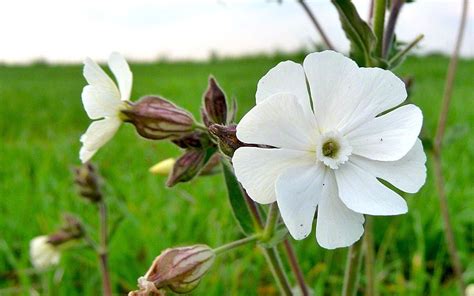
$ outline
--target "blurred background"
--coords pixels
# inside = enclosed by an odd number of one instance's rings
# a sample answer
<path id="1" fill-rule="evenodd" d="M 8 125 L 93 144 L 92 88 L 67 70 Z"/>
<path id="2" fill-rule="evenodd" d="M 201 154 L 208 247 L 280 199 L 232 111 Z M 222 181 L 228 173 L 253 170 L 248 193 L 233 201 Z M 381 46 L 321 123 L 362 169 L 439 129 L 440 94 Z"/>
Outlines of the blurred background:
<path id="1" fill-rule="evenodd" d="M 101 293 L 100 277 L 94 252 L 77 245 L 66 251 L 58 266 L 39 274 L 32 269 L 28 253 L 29 241 L 35 236 L 53 232 L 60 224 L 61 215 L 66 212 L 81 216 L 91 234 L 96 235 L 97 224 L 96 209 L 78 197 L 73 185 L 72 168 L 78 165 L 79 138 L 90 122 L 82 107 L 80 95 L 85 83 L 80 62 L 87 56 L 104 62 L 112 51 L 119 51 L 129 59 L 134 73 L 133 101 L 146 94 L 159 94 L 190 110 L 198 118 L 202 95 L 206 88 L 208 75 L 213 73 L 229 97 L 236 97 L 239 106 L 238 119 L 253 106 L 257 80 L 279 61 L 288 59 L 301 62 L 307 52 L 323 48 L 320 37 L 302 9 L 295 1 L 180 1 L 122 0 L 108 1 L 17 0 L 0 2 L 0 295 L 97 295 Z M 110 243 L 110 265 L 114 290 L 120 295 L 135 288 L 137 278 L 145 273 L 153 259 L 164 249 L 171 246 L 204 243 L 214 247 L 239 238 L 240 234 L 231 213 L 221 175 L 200 178 L 167 190 L 164 185 L 166 178 L 149 174 L 148 168 L 160 160 L 181 154 L 174 146 L 164 142 L 151 142 L 138 137 L 132 127 L 127 125 L 93 158 L 105 180 L 111 223 L 116 227 Z M 379 292 L 383 295 L 458 295 L 446 248 L 430 160 L 427 183 L 417 195 L 406 195 L 410 211 L 406 215 L 394 217 L 375 217 L 376 269 Z M 474 171 L 471 164 L 474 160 L 474 74 L 474 5 L 471 4 L 448 123 L 444 156 L 446 187 L 455 235 L 467 283 L 474 283 Z M 400 77 L 413 77 L 410 99 L 423 109 L 425 134 L 430 138 L 434 135 L 450 53 L 454 45 L 461 9 L 461 0 L 418 0 L 403 7 L 396 31 L 398 40 L 409 42 L 422 32 L 426 37 L 396 72 Z M 259 250 L 250 245 L 219 258 L 194 295 L 277 295 L 277 290 Z M 307 240 L 293 243 L 314 295 L 340 295 L 347 249 L 327 251 L 317 245 L 313 233 Z M 338 51 L 347 52 L 348 44 L 340 27 L 336 11 L 329 0 L 307 1 Z M 370 0 L 354 1 L 362 18 L 368 17 Z"/>

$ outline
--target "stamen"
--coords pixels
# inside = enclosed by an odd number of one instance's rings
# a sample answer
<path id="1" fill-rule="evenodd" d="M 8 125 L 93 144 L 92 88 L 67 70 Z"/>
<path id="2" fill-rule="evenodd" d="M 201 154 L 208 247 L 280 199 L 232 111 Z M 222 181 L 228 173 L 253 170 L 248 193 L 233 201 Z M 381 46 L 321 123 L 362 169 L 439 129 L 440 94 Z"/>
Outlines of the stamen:
<path id="1" fill-rule="evenodd" d="M 337 152 L 338 152 L 340 147 L 339 146 L 337 143 L 332 140 L 329 141 L 323 144 L 322 151 L 324 156 L 334 158 L 336 155 L 337 157 Z"/>

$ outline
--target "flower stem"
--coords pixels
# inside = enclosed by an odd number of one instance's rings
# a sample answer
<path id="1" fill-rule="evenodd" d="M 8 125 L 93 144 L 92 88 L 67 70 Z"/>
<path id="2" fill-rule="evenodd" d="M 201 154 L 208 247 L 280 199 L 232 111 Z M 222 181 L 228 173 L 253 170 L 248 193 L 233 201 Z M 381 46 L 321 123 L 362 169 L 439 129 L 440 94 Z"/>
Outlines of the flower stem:
<path id="1" fill-rule="evenodd" d="M 359 241 L 352 245 L 349 249 L 346 267 L 344 279 L 344 282 L 342 294 L 344 296 L 352 296 L 356 295 L 359 277 L 359 272 L 361 260 L 363 239 L 360 239 Z"/>
<path id="2" fill-rule="evenodd" d="M 391 64 L 395 62 L 401 58 L 405 55 L 415 46 L 424 38 L 424 36 L 423 34 L 419 34 L 411 43 L 410 42 L 406 48 L 400 51 L 394 56 L 389 60 L 389 64 Z"/>
<path id="3" fill-rule="evenodd" d="M 291 287 L 283 267 L 278 251 L 276 247 L 271 248 L 267 248 L 261 247 L 262 252 L 263 252 L 265 257 L 279 288 L 282 295 L 292 295 L 291 291 Z M 250 198 L 245 191 L 245 202 L 246 202 L 254 221 L 257 231 L 261 232 L 264 228 L 263 227 L 263 220 L 257 207 L 254 201 Z"/>
<path id="4" fill-rule="evenodd" d="M 108 267 L 108 259 L 107 238 L 108 234 L 107 233 L 107 209 L 105 201 L 101 200 L 98 204 L 99 210 L 100 229 L 99 240 L 99 245 L 97 251 L 99 258 L 100 268 L 102 276 L 103 291 L 105 296 L 111 296 L 112 294 L 110 275 Z"/>
<path id="5" fill-rule="evenodd" d="M 374 33 L 377 39 L 376 47 L 375 51 L 377 55 L 377 56 L 381 57 L 382 56 L 384 37 L 384 27 L 386 10 L 386 0 L 375 0 L 374 3 L 374 18 L 373 23 Z"/>
<path id="6" fill-rule="evenodd" d="M 218 255 L 234 249 L 247 244 L 250 243 L 257 241 L 261 236 L 260 234 L 254 234 L 254 235 L 238 240 L 232 242 L 218 247 L 214 249 L 215 254 Z"/>
<path id="7" fill-rule="evenodd" d="M 308 296 L 310 295 L 309 290 L 305 282 L 305 280 L 304 275 L 298 262 L 297 258 L 290 241 L 288 239 L 284 241 L 284 247 L 289 260 L 289 264 L 295 276 L 302 293 L 302 296 Z"/>
<path id="8" fill-rule="evenodd" d="M 449 110 L 457 67 L 459 53 L 461 46 L 467 19 L 468 1 L 464 0 L 463 3 L 459 29 L 454 49 L 450 61 L 448 69 L 443 97 L 433 149 L 433 159 L 436 184 L 440 202 L 440 207 L 445 233 L 445 237 L 451 262 L 458 285 L 460 296 L 465 292 L 465 284 L 462 277 L 463 267 L 457 251 L 453 230 L 450 217 L 442 165 L 442 145 L 447 121 L 447 117 Z"/>
<path id="9" fill-rule="evenodd" d="M 405 2 L 405 0 L 393 0 L 391 5 L 390 14 L 387 23 L 383 44 L 383 52 L 382 57 L 387 58 L 388 55 L 390 51 L 390 48 L 392 45 L 394 33 L 397 21 L 402 7 Z"/>
<path id="10" fill-rule="evenodd" d="M 364 240 L 365 253 L 364 257 L 365 261 L 366 287 L 365 294 L 367 296 L 375 296 L 375 289 L 374 256 L 374 251 L 373 228 L 373 217 L 367 216 L 366 218 Z"/>
<path id="11" fill-rule="evenodd" d="M 269 210 L 267 215 L 267 219 L 261 240 L 264 242 L 266 242 L 272 238 L 277 223 L 279 219 L 279 214 L 278 207 L 276 201 L 269 206 Z"/>
<path id="12" fill-rule="evenodd" d="M 327 48 L 330 49 L 334 50 L 334 47 L 327 36 L 322 27 L 309 7 L 304 0 L 297 0 L 297 1 L 302 7 L 310 19 L 313 24 L 320 35 Z"/>

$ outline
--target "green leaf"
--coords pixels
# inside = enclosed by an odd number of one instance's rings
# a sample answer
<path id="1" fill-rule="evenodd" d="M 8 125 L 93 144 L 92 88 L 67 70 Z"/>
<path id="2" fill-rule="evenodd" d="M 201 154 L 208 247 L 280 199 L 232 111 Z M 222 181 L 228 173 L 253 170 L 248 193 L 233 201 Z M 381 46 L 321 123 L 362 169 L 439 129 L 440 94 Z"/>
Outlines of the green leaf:
<path id="1" fill-rule="evenodd" d="M 260 245 L 265 248 L 270 248 L 274 247 L 286 239 L 288 232 L 287 228 L 283 225 L 282 227 L 276 230 L 275 231 L 273 236 L 269 241 L 265 242 L 261 242 Z"/>
<path id="2" fill-rule="evenodd" d="M 245 198 L 243 190 L 234 173 L 233 169 L 231 165 L 227 160 L 223 160 L 222 165 L 230 203 L 234 216 L 238 223 L 242 232 L 247 235 L 254 233 L 253 220 L 251 216 L 247 205 L 245 201 Z"/>
<path id="3" fill-rule="evenodd" d="M 349 0 L 331 0 L 338 12 L 341 21 L 342 27 L 346 35 L 350 42 L 350 56 L 358 65 L 363 67 L 372 66 L 383 66 L 384 63 L 379 59 L 375 58 L 374 53 L 376 42 L 376 38 L 372 30 L 369 26 L 359 15 L 353 3 Z"/>

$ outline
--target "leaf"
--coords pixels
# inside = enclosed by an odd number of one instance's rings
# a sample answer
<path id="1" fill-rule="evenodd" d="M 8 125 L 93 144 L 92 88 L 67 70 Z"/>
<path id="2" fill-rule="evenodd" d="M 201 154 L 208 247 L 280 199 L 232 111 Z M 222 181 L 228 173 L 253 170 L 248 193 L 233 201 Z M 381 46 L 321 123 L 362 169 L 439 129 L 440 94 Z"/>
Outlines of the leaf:
<path id="1" fill-rule="evenodd" d="M 234 173 L 233 169 L 231 165 L 227 160 L 223 160 L 222 164 L 226 186 L 227 186 L 228 196 L 233 213 L 233 214 L 239 225 L 242 232 L 247 235 L 254 233 L 253 221 L 246 203 L 244 194 L 243 190 Z"/>
<path id="2" fill-rule="evenodd" d="M 379 59 L 375 58 L 373 54 L 376 46 L 376 38 L 372 30 L 369 26 L 359 15 L 353 3 L 349 0 L 331 0 L 338 12 L 341 21 L 342 27 L 346 35 L 350 42 L 350 57 L 360 66 L 380 66 L 384 63 Z"/>
<path id="3" fill-rule="evenodd" d="M 269 241 L 260 243 L 261 246 L 265 248 L 270 248 L 274 247 L 286 239 L 288 233 L 288 229 L 283 225 L 282 227 L 276 230 L 275 231 L 273 236 Z"/>

